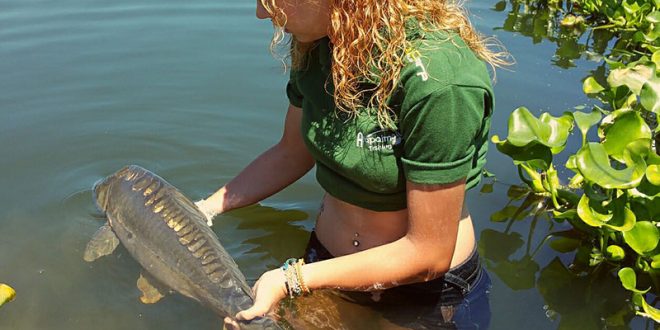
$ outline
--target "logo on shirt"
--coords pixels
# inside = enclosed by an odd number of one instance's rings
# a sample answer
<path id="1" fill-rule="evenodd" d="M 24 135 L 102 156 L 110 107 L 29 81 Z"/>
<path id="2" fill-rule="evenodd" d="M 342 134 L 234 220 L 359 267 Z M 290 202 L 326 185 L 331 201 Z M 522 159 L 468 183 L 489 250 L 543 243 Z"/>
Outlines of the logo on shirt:
<path id="1" fill-rule="evenodd" d="M 430 78 L 427 71 L 421 60 L 421 55 L 418 50 L 415 49 L 407 48 L 405 52 L 407 56 L 405 56 L 408 61 L 408 62 L 413 63 L 420 69 L 416 74 L 416 75 L 421 77 L 422 81 L 426 81 Z"/>
<path id="2" fill-rule="evenodd" d="M 365 135 L 361 132 L 358 132 L 356 136 L 356 146 L 359 148 L 366 148 L 370 151 L 391 150 L 393 149 L 393 146 L 398 145 L 402 142 L 402 137 L 398 132 L 389 130 L 380 130 Z"/>

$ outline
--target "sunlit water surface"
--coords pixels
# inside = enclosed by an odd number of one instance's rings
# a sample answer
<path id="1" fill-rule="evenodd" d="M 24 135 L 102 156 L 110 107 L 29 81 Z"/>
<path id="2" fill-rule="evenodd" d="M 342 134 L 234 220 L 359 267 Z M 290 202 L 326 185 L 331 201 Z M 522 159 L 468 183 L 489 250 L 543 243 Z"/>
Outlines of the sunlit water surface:
<path id="1" fill-rule="evenodd" d="M 279 62 L 268 53 L 271 23 L 255 19 L 253 1 L 197 1 L 188 3 L 165 0 L 117 0 L 77 1 L 1 0 L 0 5 L 0 213 L 0 282 L 8 283 L 18 291 L 17 299 L 0 309 L 0 329 L 221 329 L 220 320 L 199 304 L 175 294 L 154 305 L 141 305 L 135 285 L 141 267 L 121 247 L 112 255 L 89 265 L 81 259 L 84 246 L 103 221 L 92 202 L 92 183 L 127 164 L 138 164 L 158 173 L 193 199 L 201 199 L 240 171 L 252 159 L 279 138 L 287 101 L 283 90 L 287 78 Z M 595 64 L 577 59 L 577 68 L 566 70 L 552 64 L 555 45 L 545 42 L 533 44 L 530 38 L 500 30 L 507 12 L 494 12 L 488 0 L 469 3 L 475 25 L 486 35 L 496 35 L 516 58 L 517 65 L 497 73 L 496 112 L 491 132 L 505 137 L 508 114 L 518 106 L 558 113 L 585 101 L 579 82 Z M 263 272 L 300 253 L 305 246 L 322 193 L 311 174 L 261 204 L 218 217 L 214 230 L 251 283 Z M 535 287 L 513 288 L 492 272 L 494 285 L 491 293 L 492 329 L 556 329 L 562 316 L 550 309 Z M 507 203 L 507 185 L 519 182 L 510 160 L 492 149 L 488 156 L 488 169 L 498 177 L 494 193 L 470 192 L 469 205 L 479 234 L 488 229 L 505 232 L 504 225 L 490 222 L 489 217 Z M 363 329 L 376 328 L 378 315 L 364 308 L 344 306 L 340 323 L 327 326 Z M 548 221 L 539 222 L 530 236 L 529 221 L 514 224 L 507 232 L 517 232 L 535 248 L 547 232 Z M 558 254 L 543 245 L 533 257 L 542 269 Z M 524 246 L 512 256 L 519 259 L 526 255 Z M 322 296 L 308 304 L 326 306 Z"/>

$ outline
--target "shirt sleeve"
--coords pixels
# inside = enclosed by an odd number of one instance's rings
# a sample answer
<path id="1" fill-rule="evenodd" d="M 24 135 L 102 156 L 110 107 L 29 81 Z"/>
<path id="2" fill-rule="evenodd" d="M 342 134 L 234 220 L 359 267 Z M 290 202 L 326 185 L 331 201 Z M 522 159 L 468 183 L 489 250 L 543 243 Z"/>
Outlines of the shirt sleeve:
<path id="1" fill-rule="evenodd" d="M 400 128 L 403 139 L 403 149 L 402 162 L 404 174 L 407 180 L 415 183 L 428 184 L 443 184 L 455 182 L 468 176 L 470 170 L 474 165 L 476 149 L 475 140 L 480 134 L 485 108 L 485 90 L 475 87 L 449 85 L 431 93 L 407 109 L 402 109 L 401 115 Z"/>
<path id="2" fill-rule="evenodd" d="M 290 103 L 292 105 L 299 108 L 302 108 L 303 100 L 303 96 L 298 87 L 297 76 L 297 72 L 291 69 L 290 77 L 286 87 L 286 93 Z"/>

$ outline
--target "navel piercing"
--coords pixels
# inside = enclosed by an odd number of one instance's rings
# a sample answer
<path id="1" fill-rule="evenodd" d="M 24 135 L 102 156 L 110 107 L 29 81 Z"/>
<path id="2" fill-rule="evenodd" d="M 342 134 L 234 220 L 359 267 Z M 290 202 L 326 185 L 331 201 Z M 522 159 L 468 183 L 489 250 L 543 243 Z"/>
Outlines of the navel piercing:
<path id="1" fill-rule="evenodd" d="M 352 243 L 354 247 L 358 247 L 360 244 L 359 240 L 357 238 L 359 237 L 359 233 L 355 232 L 354 237 L 355 235 L 355 237 L 352 242 Z"/>

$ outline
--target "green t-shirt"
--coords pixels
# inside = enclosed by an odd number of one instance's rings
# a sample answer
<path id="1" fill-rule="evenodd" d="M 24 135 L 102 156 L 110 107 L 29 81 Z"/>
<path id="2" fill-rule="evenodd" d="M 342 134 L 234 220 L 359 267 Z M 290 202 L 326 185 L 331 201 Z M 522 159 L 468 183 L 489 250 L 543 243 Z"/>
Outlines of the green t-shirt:
<path id="1" fill-rule="evenodd" d="M 397 90 L 389 100 L 389 105 L 398 115 L 396 130 L 384 130 L 379 127 L 375 109 L 364 108 L 358 116 L 352 117 L 335 109 L 333 94 L 334 88 L 330 74 L 331 46 L 327 38 L 318 41 L 318 45 L 309 54 L 307 67 L 303 70 L 293 70 L 286 90 L 290 103 L 303 111 L 301 129 L 304 140 L 317 165 L 316 177 L 321 186 L 331 195 L 350 204 L 377 211 L 392 211 L 406 208 L 406 180 L 423 184 L 446 184 L 466 178 L 466 190 L 476 186 L 480 180 L 488 146 L 488 133 L 493 105 L 493 95 L 488 72 L 484 64 L 456 34 L 437 32 L 416 35 L 407 56 L 408 64 L 402 69 Z"/>

